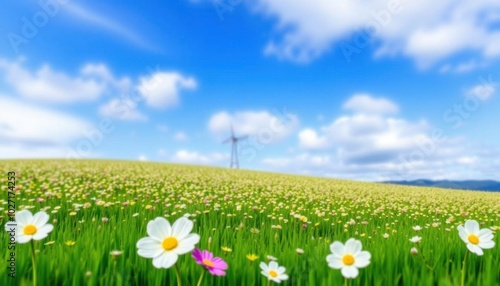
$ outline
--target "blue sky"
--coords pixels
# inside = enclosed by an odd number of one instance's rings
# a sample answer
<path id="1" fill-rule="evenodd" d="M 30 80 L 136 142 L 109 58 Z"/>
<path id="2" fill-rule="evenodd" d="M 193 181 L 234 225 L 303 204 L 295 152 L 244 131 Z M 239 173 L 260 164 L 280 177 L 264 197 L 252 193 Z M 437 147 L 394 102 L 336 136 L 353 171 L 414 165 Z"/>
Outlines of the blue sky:
<path id="1" fill-rule="evenodd" d="M 3 2 L 0 17 L 0 158 L 104 158 L 228 166 L 231 146 L 220 144 L 228 136 L 231 123 L 237 134 L 250 136 L 239 146 L 241 168 L 361 180 L 446 179 L 500 179 L 500 136 L 497 125 L 500 121 L 498 88 L 500 83 L 500 3 L 496 1 L 397 1 L 326 1 L 271 0 L 243 1 L 95 1 L 59 0 L 21 1 L 8 0 Z"/>

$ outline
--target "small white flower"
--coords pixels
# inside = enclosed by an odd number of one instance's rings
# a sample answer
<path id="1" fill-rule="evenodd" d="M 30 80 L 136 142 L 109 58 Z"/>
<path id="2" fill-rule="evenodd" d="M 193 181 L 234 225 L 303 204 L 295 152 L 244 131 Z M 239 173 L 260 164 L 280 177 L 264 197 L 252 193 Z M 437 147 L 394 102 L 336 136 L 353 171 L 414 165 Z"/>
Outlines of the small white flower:
<path id="1" fill-rule="evenodd" d="M 389 234 L 388 233 L 384 233 L 383 235 L 384 236 L 382 237 L 387 239 L 389 236 Z"/>
<path id="2" fill-rule="evenodd" d="M 276 261 L 279 259 L 275 257 L 270 255 L 269 256 L 268 254 L 266 258 L 270 261 Z"/>
<path id="3" fill-rule="evenodd" d="M 15 217 L 17 225 L 16 227 L 13 227 L 8 223 L 5 226 L 6 231 L 10 231 L 14 228 L 16 233 L 16 243 L 26 243 L 32 240 L 41 240 L 47 237 L 49 232 L 53 231 L 53 225 L 47 223 L 49 220 L 49 216 L 46 212 L 42 211 L 39 212 L 34 215 L 28 210 L 23 210 L 16 213 Z"/>
<path id="4" fill-rule="evenodd" d="M 277 262 L 273 261 L 271 261 L 268 266 L 266 263 L 262 262 L 260 264 L 260 268 L 263 270 L 260 272 L 270 280 L 277 283 L 281 283 L 283 281 L 288 279 L 288 275 L 286 273 L 285 275 L 286 268 L 282 266 L 279 266 Z"/>
<path id="5" fill-rule="evenodd" d="M 297 247 L 296 252 L 300 255 L 304 253 L 304 250 L 300 248 L 298 248 Z"/>
<path id="6" fill-rule="evenodd" d="M 362 246 L 361 241 L 357 240 L 352 238 L 346 241 L 345 246 L 340 242 L 336 241 L 330 245 L 330 250 L 333 252 L 325 258 L 328 263 L 328 266 L 334 269 L 341 269 L 342 275 L 346 278 L 356 278 L 359 273 L 358 268 L 364 268 L 370 264 L 371 254 L 367 251 L 362 251 Z"/>
<path id="7" fill-rule="evenodd" d="M 409 240 L 410 242 L 415 243 L 419 243 L 421 241 L 421 237 L 417 236 L 415 236 L 410 239 Z"/>
<path id="8" fill-rule="evenodd" d="M 465 242 L 468 249 L 472 252 L 480 256 L 484 254 L 482 249 L 490 249 L 494 247 L 495 243 L 493 240 L 494 235 L 490 229 L 486 228 L 480 229 L 479 223 L 474 220 L 467 220 L 465 223 L 465 227 L 460 225 L 456 228 L 458 229 L 460 238 Z"/>
<path id="9" fill-rule="evenodd" d="M 415 226 L 414 225 L 413 230 L 414 230 L 418 232 L 419 231 L 422 229 L 419 225 Z"/>
<path id="10" fill-rule="evenodd" d="M 115 258 L 121 255 L 122 253 L 123 255 L 123 251 L 115 250 L 114 250 L 110 252 L 110 255 Z"/>
<path id="11" fill-rule="evenodd" d="M 159 217 L 154 220 L 150 221 L 147 226 L 147 232 L 149 237 L 142 238 L 137 242 L 138 254 L 143 257 L 153 259 L 153 266 L 157 268 L 169 268 L 177 262 L 179 255 L 185 254 L 194 250 L 195 246 L 200 240 L 200 236 L 197 234 L 190 233 L 193 227 L 193 222 L 184 217 L 179 218 L 171 227 L 170 223 L 163 217 Z"/>
<path id="12" fill-rule="evenodd" d="M 417 248 L 413 247 L 412 247 L 410 251 L 412 255 L 417 255 L 418 253 L 418 252 Z"/>

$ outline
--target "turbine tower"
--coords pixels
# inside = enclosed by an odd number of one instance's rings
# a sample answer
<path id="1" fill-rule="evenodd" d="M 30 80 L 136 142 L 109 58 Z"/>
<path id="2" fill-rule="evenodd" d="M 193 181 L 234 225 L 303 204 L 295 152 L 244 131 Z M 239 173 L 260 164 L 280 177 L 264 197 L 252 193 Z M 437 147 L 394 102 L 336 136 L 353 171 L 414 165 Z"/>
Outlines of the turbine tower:
<path id="1" fill-rule="evenodd" d="M 231 136 L 222 142 L 224 144 L 232 141 L 230 169 L 231 168 L 239 169 L 238 154 L 237 145 L 238 141 L 243 140 L 248 138 L 248 136 L 235 137 L 233 127 L 231 124 Z"/>

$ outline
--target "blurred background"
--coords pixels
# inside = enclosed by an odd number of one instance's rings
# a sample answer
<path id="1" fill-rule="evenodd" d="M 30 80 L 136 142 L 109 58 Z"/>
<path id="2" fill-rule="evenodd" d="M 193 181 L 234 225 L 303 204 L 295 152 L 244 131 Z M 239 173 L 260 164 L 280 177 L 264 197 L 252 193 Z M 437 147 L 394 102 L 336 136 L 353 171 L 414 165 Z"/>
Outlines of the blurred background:
<path id="1" fill-rule="evenodd" d="M 372 181 L 427 179 L 500 179 L 499 89 L 500 79 L 500 2 L 486 0 L 472 1 L 326 1 L 229 0 L 211 1 L 98 1 L 58 0 L 23 1 L 5 0 L 0 6 L 0 158 L 97 158 L 186 163 L 230 167 L 231 144 L 222 144 L 234 128 L 234 136 L 248 136 L 238 142 L 239 168 Z"/>

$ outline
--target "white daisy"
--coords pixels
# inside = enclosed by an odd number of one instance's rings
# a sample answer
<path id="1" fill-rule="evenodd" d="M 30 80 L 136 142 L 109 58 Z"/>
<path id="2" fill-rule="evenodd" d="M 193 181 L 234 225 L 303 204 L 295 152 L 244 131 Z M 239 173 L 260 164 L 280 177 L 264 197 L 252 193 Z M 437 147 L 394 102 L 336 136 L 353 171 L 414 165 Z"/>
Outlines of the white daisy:
<path id="1" fill-rule="evenodd" d="M 468 249 L 472 252 L 480 256 L 484 254 L 482 249 L 490 249 L 494 247 L 495 243 L 493 240 L 493 234 L 491 230 L 487 228 L 480 229 L 479 223 L 474 220 L 467 220 L 465 223 L 465 227 L 461 225 L 457 227 L 459 234 L 460 238 L 466 243 Z"/>
<path id="2" fill-rule="evenodd" d="M 414 247 L 412 247 L 410 251 L 412 255 L 417 255 L 418 253 L 418 249 Z"/>
<path id="3" fill-rule="evenodd" d="M 178 256 L 193 251 L 200 238 L 199 234 L 190 233 L 193 227 L 193 222 L 184 217 L 179 218 L 171 227 L 170 223 L 163 217 L 159 217 L 154 220 L 149 222 L 147 226 L 147 232 L 149 237 L 142 238 L 137 242 L 138 252 L 139 255 L 146 258 L 152 258 L 154 267 L 159 268 L 169 268 L 177 262 Z"/>
<path id="4" fill-rule="evenodd" d="M 266 263 L 262 262 L 260 264 L 260 268 L 263 270 L 260 272 L 270 280 L 277 283 L 281 283 L 283 281 L 288 279 L 288 275 L 286 273 L 285 275 L 286 268 L 282 266 L 279 266 L 278 262 L 272 261 L 271 261 L 268 266 Z"/>
<path id="5" fill-rule="evenodd" d="M 39 212 L 34 215 L 28 210 L 23 210 L 16 213 L 15 218 L 17 225 L 15 228 L 16 236 L 16 243 L 26 243 L 32 240 L 41 240 L 47 237 L 49 232 L 53 231 L 53 225 L 47 223 L 49 219 L 49 216 L 46 212 L 42 211 Z M 13 227 L 9 223 L 5 225 L 6 231 L 11 231 Z"/>
<path id="6" fill-rule="evenodd" d="M 415 236 L 410 239 L 409 240 L 410 242 L 415 243 L 419 243 L 421 241 L 421 237 L 417 236 Z"/>
<path id="7" fill-rule="evenodd" d="M 332 254 L 328 255 L 326 259 L 330 268 L 337 269 L 341 269 L 342 275 L 346 278 L 356 278 L 359 273 L 358 268 L 363 268 L 369 265 L 370 263 L 371 254 L 367 251 L 362 251 L 362 242 L 353 238 L 346 241 L 345 246 L 340 242 L 336 241 L 330 245 L 330 249 L 332 252 Z"/>

